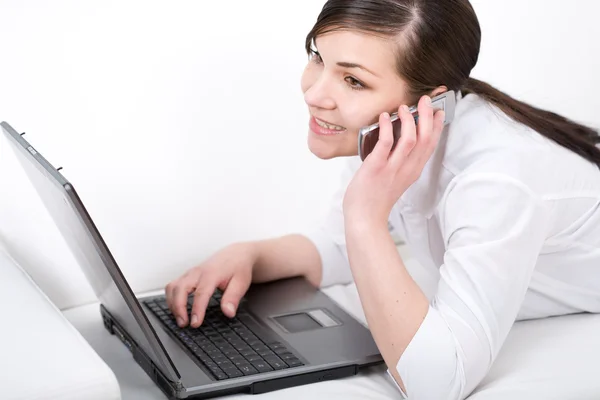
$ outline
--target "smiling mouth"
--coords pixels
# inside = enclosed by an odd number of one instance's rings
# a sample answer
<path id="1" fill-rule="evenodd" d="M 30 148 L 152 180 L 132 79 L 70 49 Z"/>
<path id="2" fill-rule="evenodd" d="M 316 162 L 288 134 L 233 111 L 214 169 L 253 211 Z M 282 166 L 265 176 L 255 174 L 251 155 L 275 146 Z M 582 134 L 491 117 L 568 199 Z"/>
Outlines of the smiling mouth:
<path id="1" fill-rule="evenodd" d="M 347 129 L 341 126 L 331 124 L 314 117 L 315 120 L 318 125 L 326 129 L 337 131 L 343 131 Z"/>

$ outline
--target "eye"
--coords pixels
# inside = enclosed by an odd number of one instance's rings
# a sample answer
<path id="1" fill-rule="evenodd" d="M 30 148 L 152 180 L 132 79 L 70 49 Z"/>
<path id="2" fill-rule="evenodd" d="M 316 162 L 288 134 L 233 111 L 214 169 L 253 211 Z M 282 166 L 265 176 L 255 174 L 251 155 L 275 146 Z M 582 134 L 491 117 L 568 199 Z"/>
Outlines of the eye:
<path id="1" fill-rule="evenodd" d="M 361 90 L 366 88 L 366 86 L 361 82 L 355 78 L 351 76 L 349 76 L 345 78 L 346 83 L 347 82 L 351 89 L 356 90 Z"/>

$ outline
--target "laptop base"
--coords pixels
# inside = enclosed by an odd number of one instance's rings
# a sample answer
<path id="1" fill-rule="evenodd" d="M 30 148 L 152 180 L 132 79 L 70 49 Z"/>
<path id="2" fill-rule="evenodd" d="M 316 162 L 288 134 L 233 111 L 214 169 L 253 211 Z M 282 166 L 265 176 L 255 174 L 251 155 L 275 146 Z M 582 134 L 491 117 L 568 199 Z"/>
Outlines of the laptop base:
<path id="1" fill-rule="evenodd" d="M 116 336 L 131 353 L 136 362 L 160 389 L 169 400 L 190 399 L 206 399 L 235 394 L 260 394 L 292 387 L 315 383 L 330 380 L 335 380 L 356 375 L 364 368 L 370 367 L 371 363 L 363 366 L 352 365 L 323 370 L 284 377 L 255 382 L 249 386 L 213 391 L 206 393 L 190 395 L 181 383 L 169 380 L 143 351 L 120 324 L 115 320 L 107 309 L 101 303 L 100 310 L 104 325 L 108 332 Z M 380 363 L 375 361 L 372 365 L 376 365 Z"/>

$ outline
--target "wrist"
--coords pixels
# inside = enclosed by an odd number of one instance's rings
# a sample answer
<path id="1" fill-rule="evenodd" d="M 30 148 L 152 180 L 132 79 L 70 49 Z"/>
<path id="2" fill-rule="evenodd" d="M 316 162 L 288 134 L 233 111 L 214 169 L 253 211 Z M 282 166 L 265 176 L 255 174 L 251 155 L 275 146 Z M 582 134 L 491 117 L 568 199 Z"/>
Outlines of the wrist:
<path id="1" fill-rule="evenodd" d="M 379 231 L 383 230 L 388 231 L 388 220 L 385 218 L 378 218 L 371 216 L 360 215 L 352 214 L 346 214 L 344 220 L 345 218 L 345 229 L 347 233 L 355 233 L 353 232 L 362 233 L 367 233 L 375 231 Z"/>
<path id="2" fill-rule="evenodd" d="M 252 265 L 256 265 L 259 261 L 260 255 L 260 241 L 246 241 L 244 242 L 237 242 L 230 245 L 231 248 L 235 250 L 239 254 L 244 254 L 247 260 L 249 259 L 251 261 Z"/>

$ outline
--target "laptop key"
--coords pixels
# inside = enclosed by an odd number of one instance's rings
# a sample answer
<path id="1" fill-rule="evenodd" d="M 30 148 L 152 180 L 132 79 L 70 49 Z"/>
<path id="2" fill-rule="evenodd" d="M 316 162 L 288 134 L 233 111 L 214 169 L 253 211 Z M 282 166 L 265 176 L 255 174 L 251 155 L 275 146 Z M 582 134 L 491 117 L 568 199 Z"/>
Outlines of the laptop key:
<path id="1" fill-rule="evenodd" d="M 278 357 L 276 356 L 267 356 L 266 358 L 265 356 L 265 361 L 269 363 L 275 370 L 279 370 L 288 368 L 288 365 Z"/>
<path id="2" fill-rule="evenodd" d="M 245 375 L 238 369 L 234 366 L 231 366 L 233 367 L 223 369 L 223 372 L 228 375 L 229 378 L 232 378 L 241 377 Z"/>
<path id="3" fill-rule="evenodd" d="M 292 353 L 288 352 L 284 352 L 277 355 L 283 360 L 286 361 L 287 359 L 296 358 Z"/>
<path id="4" fill-rule="evenodd" d="M 223 356 L 223 354 L 219 351 L 221 350 L 216 349 L 212 349 L 208 351 L 205 350 L 206 353 L 212 358 L 219 356 Z"/>
<path id="5" fill-rule="evenodd" d="M 240 350 L 240 354 L 247 358 L 250 356 L 254 356 L 258 354 L 257 353 L 249 348 L 248 349 L 241 351 Z"/>
<path id="6" fill-rule="evenodd" d="M 236 350 L 232 348 L 228 348 L 230 349 L 221 349 L 222 353 L 226 356 L 230 358 L 231 357 L 240 356 L 239 352 Z"/>
<path id="7" fill-rule="evenodd" d="M 244 359 L 239 360 L 232 361 L 235 365 L 236 367 L 241 368 L 243 366 L 251 365 L 250 362 Z"/>
<path id="8" fill-rule="evenodd" d="M 258 351 L 258 354 L 264 358 L 268 357 L 269 356 L 275 356 L 275 353 L 270 350 L 266 349 L 268 350 Z"/>
<path id="9" fill-rule="evenodd" d="M 229 362 L 229 360 L 223 355 L 219 353 L 218 354 L 212 355 L 210 355 L 213 361 L 217 363 L 218 364 L 221 362 L 225 362 L 225 361 Z"/>
<path id="10" fill-rule="evenodd" d="M 233 344 L 234 348 L 243 354 L 243 352 L 252 351 L 254 352 L 248 345 L 239 343 L 235 343 L 237 344 Z"/>
<path id="11" fill-rule="evenodd" d="M 217 307 L 219 306 L 219 302 L 213 298 L 212 297 L 209 301 L 208 307 L 210 308 L 211 307 Z"/>
<path id="12" fill-rule="evenodd" d="M 252 365 L 248 364 L 247 365 L 239 366 L 238 367 L 238 368 L 243 374 L 247 376 L 250 375 L 257 374 L 258 372 Z"/>
<path id="13" fill-rule="evenodd" d="M 228 339 L 229 343 L 235 347 L 238 346 L 247 346 L 247 344 L 242 340 L 238 337 L 237 336 L 235 337 L 229 337 Z"/>
<path id="14" fill-rule="evenodd" d="M 274 352 L 274 353 L 278 355 L 287 354 L 291 352 L 287 349 L 288 348 L 283 347 L 278 347 L 280 348 L 274 348 L 276 349 L 271 348 Z"/>
<path id="15" fill-rule="evenodd" d="M 251 346 L 256 352 L 260 354 L 261 351 L 265 351 L 269 350 L 269 348 L 265 346 L 261 341 L 260 343 L 255 345 Z"/>
<path id="16" fill-rule="evenodd" d="M 254 348 L 254 346 L 263 345 L 263 342 L 261 341 L 257 338 L 253 339 L 251 339 L 246 341 L 248 345 L 249 345 Z"/>
<path id="17" fill-rule="evenodd" d="M 207 361 L 203 363 L 207 368 L 211 369 L 211 371 L 215 370 L 219 370 L 218 365 L 214 362 L 210 361 Z"/>
<path id="18" fill-rule="evenodd" d="M 273 369 L 268 363 L 263 360 L 255 360 L 257 361 L 252 361 L 251 364 L 260 372 L 266 372 L 273 371 Z"/>
<path id="19" fill-rule="evenodd" d="M 214 365 L 207 367 L 217 378 L 218 379 L 225 379 L 227 378 L 227 374 L 223 377 L 224 372 L 218 366 Z M 221 375 L 221 377 L 218 376 Z"/>
<path id="20" fill-rule="evenodd" d="M 254 361 L 258 360 L 262 360 L 264 359 L 260 356 L 256 354 L 252 354 L 252 355 L 245 356 L 246 359 L 251 362 Z"/>
<path id="21" fill-rule="evenodd" d="M 175 323 L 171 322 L 167 322 L 165 323 L 168 328 L 173 331 L 175 331 L 178 327 Z"/>
<path id="22" fill-rule="evenodd" d="M 298 359 L 294 357 L 295 358 L 288 359 L 284 361 L 291 367 L 301 366 L 305 364 Z"/>
<path id="23" fill-rule="evenodd" d="M 213 373 L 218 380 L 222 380 L 230 378 L 229 377 L 227 374 L 222 371 L 219 370 L 219 371 Z"/>
<path id="24" fill-rule="evenodd" d="M 225 361 L 221 361 L 217 362 L 217 364 L 220 368 L 224 370 L 228 368 L 235 367 L 235 365 L 229 360 L 223 360 Z"/>

